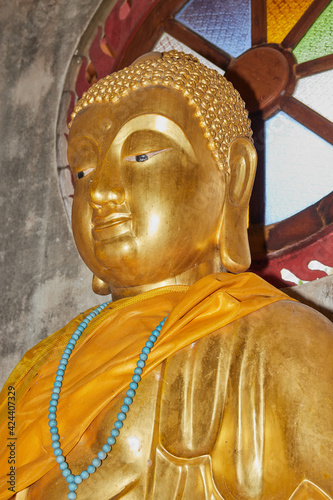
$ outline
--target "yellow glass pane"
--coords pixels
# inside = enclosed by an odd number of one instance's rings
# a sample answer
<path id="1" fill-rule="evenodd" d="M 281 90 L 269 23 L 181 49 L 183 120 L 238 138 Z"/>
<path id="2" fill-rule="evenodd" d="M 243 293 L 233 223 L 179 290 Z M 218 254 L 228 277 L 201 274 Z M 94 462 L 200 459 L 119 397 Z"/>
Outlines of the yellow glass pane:
<path id="1" fill-rule="evenodd" d="M 312 2 L 312 0 L 267 0 L 267 41 L 270 43 L 281 43 Z"/>

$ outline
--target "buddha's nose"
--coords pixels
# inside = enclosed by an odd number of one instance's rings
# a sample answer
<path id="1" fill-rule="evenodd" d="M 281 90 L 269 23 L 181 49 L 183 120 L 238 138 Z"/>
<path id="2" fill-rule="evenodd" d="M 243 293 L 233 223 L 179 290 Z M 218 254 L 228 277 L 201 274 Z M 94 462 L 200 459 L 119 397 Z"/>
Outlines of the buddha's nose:
<path id="1" fill-rule="evenodd" d="M 123 203 L 125 199 L 125 191 L 117 168 L 106 160 L 103 164 L 100 169 L 96 169 L 95 174 L 93 177 L 90 189 L 90 195 L 92 204 L 97 207 L 107 204 L 114 204 L 118 205 Z"/>

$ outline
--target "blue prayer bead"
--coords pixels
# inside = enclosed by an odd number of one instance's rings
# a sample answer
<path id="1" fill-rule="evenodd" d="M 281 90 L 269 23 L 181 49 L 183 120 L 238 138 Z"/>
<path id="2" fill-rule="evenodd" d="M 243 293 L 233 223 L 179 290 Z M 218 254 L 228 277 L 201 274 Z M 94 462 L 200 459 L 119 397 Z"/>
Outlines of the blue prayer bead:
<path id="1" fill-rule="evenodd" d="M 61 358 L 59 367 L 60 365 L 64 365 L 66 367 L 68 363 L 68 359 L 64 358 Z"/>
<path id="2" fill-rule="evenodd" d="M 66 478 L 67 482 L 72 483 L 70 482 L 74 481 L 75 476 L 72 474 L 68 475 Z"/>
<path id="3" fill-rule="evenodd" d="M 153 335 L 157 337 L 159 336 L 160 332 L 158 329 L 154 329 L 152 332 L 152 336 Z"/>
<path id="4" fill-rule="evenodd" d="M 110 436 L 117 437 L 119 436 L 119 430 L 115 428 L 113 429 L 112 429 L 110 434 L 112 435 Z"/>
<path id="5" fill-rule="evenodd" d="M 63 372 L 66 368 L 66 365 L 62 363 L 60 363 L 59 366 L 59 370 L 63 370 Z"/>
<path id="6" fill-rule="evenodd" d="M 111 436 L 107 438 L 107 443 L 110 445 L 114 445 L 116 441 L 114 437 L 112 436 Z"/>
<path id="7" fill-rule="evenodd" d="M 114 424 L 115 429 L 121 429 L 123 426 L 123 422 L 119 420 L 117 420 Z"/>
<path id="8" fill-rule="evenodd" d="M 124 412 L 120 412 L 119 414 L 118 412 L 117 418 L 118 420 L 123 421 L 126 419 L 126 414 Z"/>
<path id="9" fill-rule="evenodd" d="M 51 398 L 53 400 L 58 400 L 59 398 L 59 394 L 56 394 L 52 393 Z"/>
<path id="10" fill-rule="evenodd" d="M 66 348 L 64 351 L 64 354 L 72 355 L 71 354 L 72 351 L 70 349 Z"/>
<path id="11" fill-rule="evenodd" d="M 53 449 L 61 448 L 60 447 L 60 442 L 58 441 L 54 441 L 52 444 Z"/>
<path id="12" fill-rule="evenodd" d="M 60 455 L 56 457 L 56 459 L 57 463 L 61 464 L 61 463 L 65 461 L 65 460 L 64 456 Z"/>
<path id="13" fill-rule="evenodd" d="M 52 429 L 52 427 L 56 427 L 57 426 L 57 422 L 54 418 L 53 420 L 49 420 L 48 424 L 50 428 L 51 427 Z"/>
<path id="14" fill-rule="evenodd" d="M 121 411 L 126 414 L 129 410 L 129 406 L 127 405 L 122 405 L 121 407 Z"/>
<path id="15" fill-rule="evenodd" d="M 98 467 L 100 466 L 102 462 L 101 461 L 99 458 L 94 458 L 92 461 L 92 465 L 97 468 Z"/>
<path id="16" fill-rule="evenodd" d="M 67 468 L 62 471 L 62 475 L 66 478 L 71 474 L 71 471 Z"/>
<path id="17" fill-rule="evenodd" d="M 158 338 L 154 335 L 150 335 L 149 337 L 149 341 L 153 342 L 154 343 L 157 339 Z"/>
<path id="18" fill-rule="evenodd" d="M 76 330 L 80 332 L 81 334 L 84 330 L 84 329 L 81 325 L 79 325 Z"/>
<path id="19" fill-rule="evenodd" d="M 99 451 L 97 457 L 98 455 L 98 459 L 103 460 L 106 458 L 106 453 L 103 451 Z"/>
<path id="20" fill-rule="evenodd" d="M 76 475 L 74 481 L 77 485 L 78 484 L 82 483 L 82 479 L 81 475 Z"/>
<path id="21" fill-rule="evenodd" d="M 52 392 L 52 393 L 56 394 L 60 394 L 60 388 L 54 385 Z"/>
<path id="22" fill-rule="evenodd" d="M 57 406 L 58 402 L 59 401 L 53 400 L 51 400 L 49 404 L 51 405 L 49 406 Z"/>
<path id="23" fill-rule="evenodd" d="M 154 329 L 160 332 L 162 328 L 162 325 L 161 324 L 159 325 Z"/>
<path id="24" fill-rule="evenodd" d="M 77 490 L 78 486 L 75 482 L 71 482 L 68 486 L 69 490 L 72 492 Z"/>
<path id="25" fill-rule="evenodd" d="M 70 500 L 74 500 L 78 497 L 77 496 L 75 492 L 72 492 L 68 493 L 68 499 Z"/>
<path id="26" fill-rule="evenodd" d="M 65 470 L 69 467 L 68 466 L 66 462 L 63 462 L 59 464 L 60 471 L 61 470 Z"/>
<path id="27" fill-rule="evenodd" d="M 62 359 L 67 359 L 68 360 L 70 356 L 71 353 L 66 353 L 65 351 L 62 355 Z"/>
<path id="28" fill-rule="evenodd" d="M 124 399 L 124 403 L 127 405 L 131 405 L 133 401 L 134 400 L 130 397 L 125 397 Z"/>
<path id="29" fill-rule="evenodd" d="M 60 381 L 55 381 L 54 383 L 54 387 L 61 388 L 62 386 L 62 382 Z"/>
<path id="30" fill-rule="evenodd" d="M 134 373 L 140 375 L 141 375 L 143 371 L 142 368 L 137 367 L 134 369 Z"/>
<path id="31" fill-rule="evenodd" d="M 55 379 L 56 381 L 62 383 L 63 379 L 63 376 L 61 376 L 57 375 Z"/>
<path id="32" fill-rule="evenodd" d="M 139 358 L 145 361 L 146 361 L 148 356 L 146 355 L 148 354 L 142 353 L 139 355 Z"/>
<path id="33" fill-rule="evenodd" d="M 81 323 L 82 326 L 86 325 L 86 327 L 89 323 L 90 322 L 86 319 L 84 319 Z"/>
<path id="34" fill-rule="evenodd" d="M 56 419 L 56 413 L 54 412 L 50 412 L 48 415 L 49 420 L 53 420 Z"/>
<path id="35" fill-rule="evenodd" d="M 76 342 L 75 340 L 71 338 L 68 342 L 67 348 L 71 349 L 70 348 L 70 344 L 71 345 L 75 346 Z"/>
<path id="36" fill-rule="evenodd" d="M 89 473 L 87 470 L 83 470 L 85 471 L 82 471 L 80 475 L 83 480 L 88 478 L 90 474 Z"/>
<path id="37" fill-rule="evenodd" d="M 55 426 L 54 426 L 50 428 L 50 433 L 53 434 L 57 434 L 58 432 L 58 428 Z"/>
<path id="38" fill-rule="evenodd" d="M 76 342 L 80 337 L 80 335 L 78 333 L 74 333 L 71 338 L 75 340 Z"/>
<path id="39" fill-rule="evenodd" d="M 140 375 L 136 374 L 135 373 L 132 377 L 133 382 L 138 383 L 139 383 L 141 379 Z"/>
<path id="40" fill-rule="evenodd" d="M 129 398 L 133 398 L 135 395 L 135 391 L 132 389 L 128 389 L 126 393 Z"/>
<path id="41" fill-rule="evenodd" d="M 143 368 L 145 367 L 145 361 L 141 360 L 138 360 L 136 364 L 138 367 Z"/>
<path id="42" fill-rule="evenodd" d="M 95 472 L 96 468 L 92 465 L 88 465 L 87 470 L 88 473 L 91 474 Z"/>
<path id="43" fill-rule="evenodd" d="M 62 376 L 63 378 L 64 373 L 65 373 L 63 369 L 58 369 L 56 373 L 58 376 Z"/>
<path id="44" fill-rule="evenodd" d="M 56 457 L 62 455 L 63 453 L 61 449 L 59 448 L 58 448 L 54 450 L 54 454 Z"/>
<path id="45" fill-rule="evenodd" d="M 131 382 L 129 385 L 130 389 L 135 390 L 137 389 L 138 385 L 136 382 Z"/>
<path id="46" fill-rule="evenodd" d="M 154 345 L 153 342 L 148 340 L 145 345 L 147 345 L 145 346 L 151 349 L 153 346 Z"/>
<path id="47" fill-rule="evenodd" d="M 147 354 L 149 354 L 151 350 L 149 347 L 143 347 L 142 352 L 142 353 Z"/>
<path id="48" fill-rule="evenodd" d="M 102 448 L 102 449 L 105 453 L 109 453 L 111 450 L 111 446 L 107 444 L 104 444 Z"/>
<path id="49" fill-rule="evenodd" d="M 58 441 L 60 438 L 59 434 L 57 432 L 56 434 L 52 434 L 51 436 L 51 440 L 54 441 Z"/>

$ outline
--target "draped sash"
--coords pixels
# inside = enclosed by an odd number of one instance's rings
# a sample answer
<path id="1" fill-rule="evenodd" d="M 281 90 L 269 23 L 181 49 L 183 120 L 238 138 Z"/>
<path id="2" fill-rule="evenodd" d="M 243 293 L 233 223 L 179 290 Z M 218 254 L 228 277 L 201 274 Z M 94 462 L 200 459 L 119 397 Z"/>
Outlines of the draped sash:
<path id="1" fill-rule="evenodd" d="M 169 316 L 147 360 L 143 375 L 147 374 L 163 361 L 184 347 L 236 320 L 279 300 L 290 299 L 285 294 L 276 289 L 254 274 L 244 273 L 237 275 L 224 273 L 207 276 L 190 286 L 171 286 L 150 291 L 129 299 L 123 299 L 112 303 L 91 321 L 77 343 L 67 365 L 57 411 L 58 425 L 62 449 L 65 456 L 73 449 L 95 417 L 121 392 L 126 388 L 131 380 L 138 357 L 152 330 L 166 316 Z M 15 440 L 16 455 L 15 460 L 16 492 L 23 490 L 48 472 L 55 464 L 48 423 L 48 407 L 57 368 L 64 349 L 74 330 L 92 309 L 80 315 L 63 328 L 29 350 L 10 376 L 0 396 L 0 470 L 6 474 L 10 471 L 8 442 Z M 8 426 L 8 386 L 15 388 L 16 404 L 14 436 L 10 436 Z M 5 500 L 14 494 L 8 490 L 8 476 L 4 475 L 0 480 L 0 498 Z"/>

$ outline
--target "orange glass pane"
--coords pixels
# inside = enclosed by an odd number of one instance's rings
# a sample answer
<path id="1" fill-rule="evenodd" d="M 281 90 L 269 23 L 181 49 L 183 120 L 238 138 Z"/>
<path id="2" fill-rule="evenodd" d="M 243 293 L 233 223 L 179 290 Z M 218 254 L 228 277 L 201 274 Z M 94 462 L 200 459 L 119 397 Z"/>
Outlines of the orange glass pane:
<path id="1" fill-rule="evenodd" d="M 313 0 L 267 0 L 267 41 L 270 43 L 281 43 L 286 36 L 310 5 Z"/>

